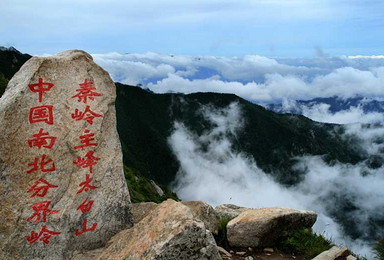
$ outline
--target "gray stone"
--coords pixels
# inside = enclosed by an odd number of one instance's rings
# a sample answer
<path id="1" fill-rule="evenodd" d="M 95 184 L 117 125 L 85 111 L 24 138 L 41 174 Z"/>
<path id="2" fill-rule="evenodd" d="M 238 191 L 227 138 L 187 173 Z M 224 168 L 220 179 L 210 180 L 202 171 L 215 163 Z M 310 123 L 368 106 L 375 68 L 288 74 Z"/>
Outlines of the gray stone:
<path id="1" fill-rule="evenodd" d="M 224 204 L 217 206 L 215 209 L 218 219 L 225 219 L 230 220 L 236 217 L 242 213 L 248 210 L 250 210 L 250 208 L 242 207 L 232 204 Z"/>
<path id="2" fill-rule="evenodd" d="M 154 192 L 160 197 L 164 196 L 164 191 L 152 180 L 150 180 L 150 183 Z"/>
<path id="3" fill-rule="evenodd" d="M 212 260 L 221 259 L 214 239 L 211 233 L 205 228 L 204 223 L 196 218 L 191 210 L 182 204 L 169 199 L 160 204 L 143 219 L 133 227 L 123 231 L 118 234 L 109 241 L 107 247 L 100 256 L 94 259 L 105 260 L 115 260 L 124 259 L 137 260 L 142 259 L 171 260 L 188 259 L 192 260 L 203 259 L 208 259 Z"/>
<path id="4" fill-rule="evenodd" d="M 218 221 L 215 210 L 209 205 L 206 203 L 202 201 L 182 201 L 181 203 L 189 208 L 194 214 L 198 219 L 204 222 L 206 228 L 212 233 L 216 235 L 218 234 Z"/>
<path id="5" fill-rule="evenodd" d="M 132 211 L 134 222 L 135 224 L 139 222 L 144 218 L 153 210 L 159 205 L 153 202 L 144 202 L 142 203 L 133 203 L 132 206 Z"/>
<path id="6" fill-rule="evenodd" d="M 340 257 L 345 257 L 349 255 L 349 252 L 347 248 L 346 247 L 342 247 L 334 246 L 332 248 L 328 250 L 323 252 L 311 260 L 334 260 L 339 258 Z"/>
<path id="7" fill-rule="evenodd" d="M 219 252 L 225 255 L 225 256 L 232 257 L 232 255 L 227 251 L 223 248 L 219 246 L 217 246 Z"/>
<path id="8" fill-rule="evenodd" d="M 0 259 L 67 259 L 75 252 L 94 249 L 103 246 L 113 235 L 126 228 L 132 226 L 131 206 L 128 189 L 124 178 L 121 147 L 116 129 L 115 98 L 115 85 L 107 72 L 94 63 L 90 55 L 82 51 L 72 50 L 49 57 L 32 57 L 11 80 L 0 102 L 0 198 L 2 202 L 0 209 Z M 50 150 L 50 139 L 42 147 L 30 146 L 28 142 L 41 130 L 57 139 Z M 43 201 L 50 201 L 49 209 L 58 213 L 47 213 L 45 224 L 42 212 L 29 221 L 35 212 L 30 206 Z M 57 187 L 49 189 L 44 197 L 31 197 L 35 191 L 27 192 L 37 183 L 40 188 L 44 183 L 39 182 L 40 178 Z M 87 98 L 86 104 L 79 84 L 89 85 L 84 81 L 93 82 L 94 91 L 100 95 Z M 50 90 L 43 93 L 39 101 L 38 85 L 29 87 L 29 85 L 38 83 L 40 78 L 43 83 L 55 84 Z M 98 158 L 91 174 L 89 167 L 81 168 L 82 158 L 91 158 L 91 150 L 94 157 Z M 89 134 L 94 134 L 94 139 L 90 142 L 98 145 L 74 149 L 83 144 L 80 136 L 87 134 L 87 129 Z M 43 236 L 38 236 L 44 225 L 48 230 L 61 233 L 44 240 L 50 244 L 43 243 Z M 87 173 L 92 180 L 90 184 L 99 188 L 77 193 L 84 187 L 79 185 L 86 180 Z M 97 223 L 95 230 L 75 236 L 76 230 L 82 231 L 84 220 L 87 219 L 87 228 L 91 228 L 93 224 Z M 94 202 L 89 212 L 82 213 L 78 208 L 85 200 Z M 89 112 L 82 115 L 88 105 L 92 112 L 100 115 L 91 120 Z M 50 114 L 50 107 L 35 108 L 42 106 L 52 106 L 53 122 L 46 116 Z M 37 241 L 31 239 L 27 242 L 26 236 L 33 237 L 31 232 L 36 232 Z M 41 172 L 44 161 L 47 172 Z M 49 171 L 55 163 L 55 171 Z"/>
<path id="9" fill-rule="evenodd" d="M 316 213 L 310 211 L 281 208 L 265 208 L 263 209 L 259 209 L 249 210 L 242 213 L 237 217 L 231 220 L 227 225 L 227 237 L 230 245 L 236 247 L 272 247 L 281 238 L 286 237 L 294 231 L 299 229 L 312 227 L 315 222 L 317 217 Z"/>

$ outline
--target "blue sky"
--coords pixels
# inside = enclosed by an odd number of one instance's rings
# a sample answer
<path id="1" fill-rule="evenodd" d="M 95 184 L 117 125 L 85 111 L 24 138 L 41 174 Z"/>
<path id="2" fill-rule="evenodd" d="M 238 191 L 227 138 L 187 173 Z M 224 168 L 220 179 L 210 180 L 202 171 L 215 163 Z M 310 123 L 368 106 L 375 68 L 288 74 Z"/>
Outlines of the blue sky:
<path id="1" fill-rule="evenodd" d="M 117 52 L 122 53 L 142 53 L 148 51 L 167 54 L 230 56 L 241 56 L 247 54 L 255 54 L 270 57 L 313 57 L 320 54 L 336 56 L 341 55 L 379 55 L 384 53 L 384 1 L 340 0 L 335 1 L 325 0 L 238 0 L 234 1 L 172 0 L 80 0 L 53 1 L 35 0 L 2 0 L 0 7 L 0 46 L 14 46 L 24 52 L 35 54 L 54 53 L 73 48 L 83 49 L 91 53 Z"/>

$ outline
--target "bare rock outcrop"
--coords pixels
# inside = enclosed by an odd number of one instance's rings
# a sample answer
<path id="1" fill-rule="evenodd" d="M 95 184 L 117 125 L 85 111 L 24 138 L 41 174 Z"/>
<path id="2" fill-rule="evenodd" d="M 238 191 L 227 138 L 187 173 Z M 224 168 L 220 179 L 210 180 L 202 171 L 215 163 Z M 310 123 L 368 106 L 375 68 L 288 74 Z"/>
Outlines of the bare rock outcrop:
<path id="1" fill-rule="evenodd" d="M 132 203 L 132 209 L 133 219 L 135 224 L 139 222 L 149 214 L 153 210 L 159 205 L 153 202 L 143 202 L 141 203 Z"/>
<path id="2" fill-rule="evenodd" d="M 344 257 L 343 259 L 350 255 L 349 254 L 348 248 L 344 247 L 333 246 L 333 247 L 328 250 L 323 252 L 311 260 L 333 260 L 338 259 L 342 257 Z M 352 255 L 350 258 L 353 257 Z"/>
<path id="3" fill-rule="evenodd" d="M 217 206 L 215 209 L 216 214 L 219 219 L 228 219 L 230 220 L 235 218 L 245 211 L 250 210 L 250 208 L 243 207 L 232 204 L 224 204 Z"/>
<path id="4" fill-rule="evenodd" d="M 231 220 L 227 225 L 227 237 L 230 245 L 236 247 L 263 247 L 274 246 L 277 241 L 282 238 L 287 236 L 292 232 L 298 229 L 305 228 L 310 228 L 315 222 L 317 217 L 316 213 L 310 211 L 289 209 L 285 208 L 265 208 L 263 209 L 259 209 L 249 210 L 242 213 L 237 217 Z"/>
<path id="5" fill-rule="evenodd" d="M 152 189 L 159 197 L 163 197 L 164 195 L 164 191 L 152 180 L 150 180 L 150 184 L 152 188 Z"/>
<path id="6" fill-rule="evenodd" d="M 218 234 L 218 221 L 215 210 L 209 205 L 206 203 L 202 201 L 182 201 L 181 203 L 189 208 L 194 214 L 198 219 L 204 222 L 206 228 L 212 233 L 216 235 Z"/>
<path id="7" fill-rule="evenodd" d="M 120 231 L 132 226 L 131 204 L 128 189 L 124 178 L 121 147 L 116 128 L 115 99 L 115 85 L 107 72 L 94 63 L 90 55 L 82 51 L 72 50 L 49 57 L 32 57 L 11 80 L 0 102 L 0 241 L 0 259 L 67 259 L 76 251 L 90 250 L 102 246 L 114 235 Z"/>
<path id="8" fill-rule="evenodd" d="M 123 231 L 112 238 L 107 247 L 97 259 L 102 260 L 119 260 L 128 259 L 135 260 L 144 259 L 171 260 L 188 259 L 192 260 L 196 259 L 210 259 L 212 260 L 221 259 L 217 249 L 215 241 L 211 233 L 205 227 L 204 223 L 196 218 L 191 210 L 182 204 L 169 199 L 160 204 L 132 228 Z"/>

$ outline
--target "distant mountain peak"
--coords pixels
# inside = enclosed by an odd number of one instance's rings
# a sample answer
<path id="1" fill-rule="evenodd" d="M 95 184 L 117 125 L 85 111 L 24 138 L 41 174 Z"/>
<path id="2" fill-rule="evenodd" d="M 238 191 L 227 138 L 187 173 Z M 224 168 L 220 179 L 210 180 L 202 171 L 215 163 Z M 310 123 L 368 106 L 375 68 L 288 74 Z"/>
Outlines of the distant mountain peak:
<path id="1" fill-rule="evenodd" d="M 19 54 L 23 54 L 15 48 L 13 46 L 9 47 L 0 46 L 0 51 L 6 51 L 15 52 Z"/>
<path id="2" fill-rule="evenodd" d="M 384 112 L 384 102 L 380 99 L 360 96 L 356 96 L 348 98 L 337 96 L 331 96 L 333 97 L 320 98 L 316 98 L 309 100 L 287 100 L 279 104 L 270 104 L 266 105 L 266 108 L 273 111 L 277 113 L 284 113 L 303 114 L 303 108 L 311 108 L 318 105 L 323 104 L 329 105 L 329 111 L 332 113 L 336 113 L 341 111 L 350 109 L 354 107 L 358 107 L 362 109 L 365 113 L 376 112 L 380 113 Z"/>

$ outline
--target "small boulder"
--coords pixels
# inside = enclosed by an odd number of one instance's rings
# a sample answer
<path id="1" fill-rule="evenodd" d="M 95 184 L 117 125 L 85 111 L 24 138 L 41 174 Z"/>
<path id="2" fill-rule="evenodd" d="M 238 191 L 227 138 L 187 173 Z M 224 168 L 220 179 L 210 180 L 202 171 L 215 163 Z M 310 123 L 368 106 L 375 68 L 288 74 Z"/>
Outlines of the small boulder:
<path id="1" fill-rule="evenodd" d="M 250 210 L 250 208 L 242 207 L 232 204 L 224 204 L 217 206 L 215 209 L 218 219 L 228 219 L 230 220 L 235 218 L 245 211 Z"/>
<path id="2" fill-rule="evenodd" d="M 259 209 L 249 210 L 242 213 L 237 217 L 231 220 L 227 225 L 227 237 L 230 245 L 236 247 L 267 247 L 274 246 L 277 241 L 284 237 L 286 237 L 293 231 L 304 228 L 310 228 L 316 222 L 317 214 L 311 211 L 298 210 L 283 208 L 265 208 L 263 209 Z"/>
<path id="3" fill-rule="evenodd" d="M 219 246 L 217 246 L 219 252 L 228 257 L 232 257 L 232 255 L 227 251 L 223 248 Z"/>
<path id="4" fill-rule="evenodd" d="M 206 228 L 212 233 L 216 235 L 218 234 L 218 221 L 215 210 L 209 205 L 206 203 L 202 201 L 182 201 L 181 203 L 189 208 L 194 214 L 196 218 L 204 222 Z"/>
<path id="5" fill-rule="evenodd" d="M 164 191 L 152 180 L 150 180 L 150 182 L 152 189 L 159 197 L 163 197 L 164 195 Z"/>
<path id="6" fill-rule="evenodd" d="M 142 203 L 132 203 L 132 211 L 134 223 L 135 224 L 139 222 L 144 218 L 153 210 L 159 205 L 153 202 L 144 202 Z"/>
<path id="7" fill-rule="evenodd" d="M 274 249 L 272 248 L 264 248 L 263 251 L 265 253 L 274 253 Z"/>
<path id="8" fill-rule="evenodd" d="M 340 257 L 345 257 L 349 255 L 349 253 L 348 248 L 344 247 L 333 246 L 332 248 L 328 250 L 323 252 L 311 260 L 334 260 L 339 258 Z"/>
<path id="9" fill-rule="evenodd" d="M 205 228 L 204 223 L 196 218 L 191 210 L 182 204 L 169 199 L 160 204 L 138 223 L 132 228 L 122 231 L 110 240 L 107 247 L 97 259 L 104 260 L 129 259 L 133 260 L 146 259 L 160 259 L 167 260 L 190 259 L 205 259 L 216 260 L 221 259 L 214 239 L 211 233 Z"/>

